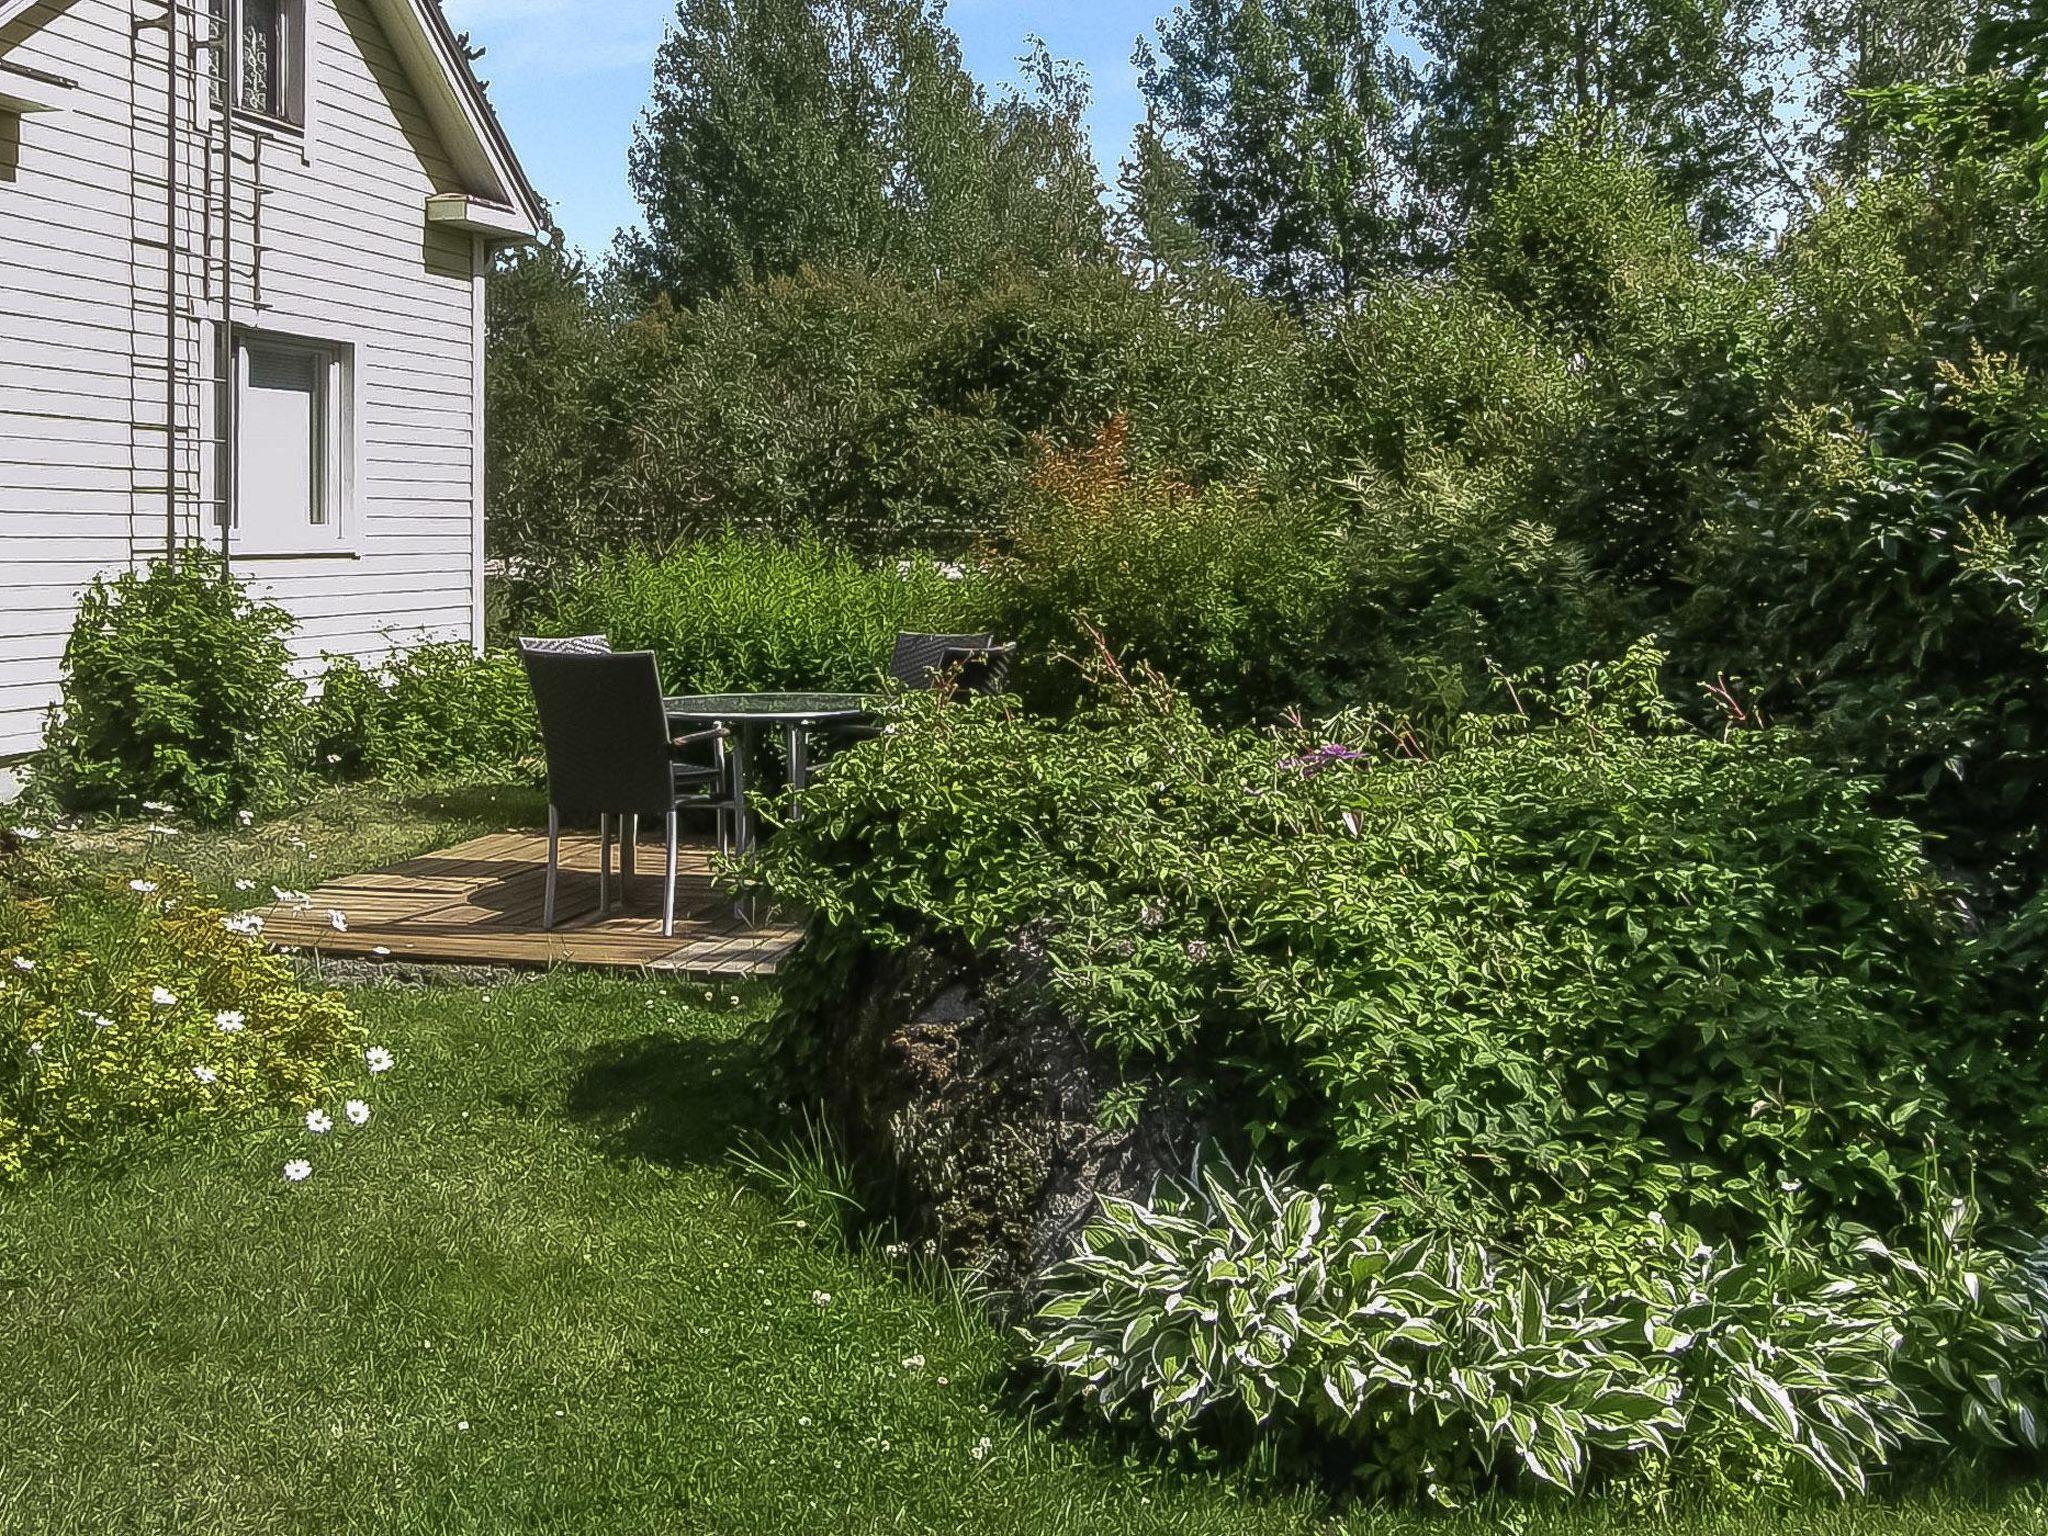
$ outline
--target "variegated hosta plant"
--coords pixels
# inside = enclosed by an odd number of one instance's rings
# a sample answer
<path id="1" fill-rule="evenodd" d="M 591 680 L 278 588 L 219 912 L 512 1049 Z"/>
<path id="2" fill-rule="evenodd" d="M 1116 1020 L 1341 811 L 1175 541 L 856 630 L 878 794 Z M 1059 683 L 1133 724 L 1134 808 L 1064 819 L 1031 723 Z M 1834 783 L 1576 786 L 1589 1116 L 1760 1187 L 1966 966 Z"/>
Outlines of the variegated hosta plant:
<path id="1" fill-rule="evenodd" d="M 1564 1489 L 1581 1488 L 1599 1463 L 1617 1471 L 1638 1460 L 1714 1482 L 1780 1480 L 1795 1463 L 1811 1467 L 1840 1493 L 1860 1488 L 1907 1443 L 1962 1436 L 1991 1443 L 2035 1442 L 2048 1295 L 2021 1262 L 1975 1244 L 1965 1205 L 1941 1225 L 1940 1258 L 1923 1263 L 1867 1241 L 1830 1268 L 1803 1250 L 1761 1248 L 1751 1257 L 1658 1223 L 1623 1275 L 1588 1279 L 1585 1265 L 1509 1262 L 1469 1238 L 1387 1239 L 1380 1219 L 1336 1210 L 1326 1197 L 1254 1168 L 1242 1175 L 1213 1159 L 1188 1181 L 1164 1181 L 1149 1205 L 1106 1199 L 1075 1255 L 1053 1271 L 1029 1337 L 1035 1354 L 1067 1388 L 1104 1414 L 1139 1413 L 1165 1438 L 1308 1432 L 1344 1442 L 1375 1492 L 1420 1492 L 1448 1502 L 1475 1483 L 1523 1476 Z"/>

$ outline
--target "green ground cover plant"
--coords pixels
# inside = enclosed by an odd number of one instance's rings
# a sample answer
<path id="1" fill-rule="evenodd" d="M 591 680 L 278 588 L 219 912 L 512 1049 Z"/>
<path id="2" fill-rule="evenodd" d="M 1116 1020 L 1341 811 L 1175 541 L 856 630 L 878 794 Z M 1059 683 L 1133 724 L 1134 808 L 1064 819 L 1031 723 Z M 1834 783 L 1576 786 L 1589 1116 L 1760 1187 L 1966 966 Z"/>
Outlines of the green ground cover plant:
<path id="1" fill-rule="evenodd" d="M 207 904 L 172 872 L 149 869 L 126 880 L 71 884 L 60 898 L 0 892 L 0 1181 L 80 1153 L 104 1154 L 121 1138 L 164 1121 L 248 1118 L 257 1112 L 315 1108 L 361 1067 L 362 1036 L 349 1011 L 330 994 L 301 985 L 290 963 L 261 946 L 261 921 Z"/>

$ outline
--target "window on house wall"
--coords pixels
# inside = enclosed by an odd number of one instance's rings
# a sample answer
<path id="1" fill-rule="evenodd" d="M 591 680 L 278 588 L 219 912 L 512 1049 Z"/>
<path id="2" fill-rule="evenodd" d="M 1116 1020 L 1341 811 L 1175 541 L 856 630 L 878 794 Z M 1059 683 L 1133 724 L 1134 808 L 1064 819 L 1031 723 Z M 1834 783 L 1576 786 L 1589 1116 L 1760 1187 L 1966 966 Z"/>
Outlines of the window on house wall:
<path id="1" fill-rule="evenodd" d="M 234 541 L 248 553 L 306 552 L 339 546 L 345 532 L 350 420 L 349 395 L 351 358 L 345 349 L 292 340 L 250 336 L 236 342 L 235 499 Z"/>
<path id="2" fill-rule="evenodd" d="M 298 126 L 304 125 L 304 81 L 306 0 L 238 0 L 219 0 L 231 15 L 238 7 L 240 16 L 240 79 L 236 105 L 240 110 Z"/>

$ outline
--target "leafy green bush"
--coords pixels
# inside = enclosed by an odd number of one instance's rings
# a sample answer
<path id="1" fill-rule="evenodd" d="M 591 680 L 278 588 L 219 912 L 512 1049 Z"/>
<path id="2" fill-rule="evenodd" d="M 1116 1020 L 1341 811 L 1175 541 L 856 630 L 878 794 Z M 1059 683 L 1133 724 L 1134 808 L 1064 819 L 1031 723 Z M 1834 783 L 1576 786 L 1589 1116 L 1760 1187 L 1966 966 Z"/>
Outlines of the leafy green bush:
<path id="1" fill-rule="evenodd" d="M 1047 458 L 990 568 L 999 632 L 1022 645 L 1016 683 L 1036 704 L 1066 709 L 1082 693 L 1082 673 L 1069 657 L 1089 657 L 1097 633 L 1128 666 L 1143 663 L 1163 673 L 1204 706 L 1235 719 L 1323 701 L 1341 687 L 1342 647 L 1332 642 L 1345 606 L 1338 532 L 1328 517 L 1296 504 L 1216 487 L 1200 491 L 1174 479 L 1130 471 L 1125 425 L 1118 421 L 1085 453 Z"/>
<path id="2" fill-rule="evenodd" d="M 517 655 L 505 650 L 479 654 L 460 642 L 426 644 L 397 654 L 374 671 L 347 657 L 330 657 L 312 728 L 318 767 L 332 776 L 436 774 L 475 768 L 511 769 L 539 752 L 539 736 L 529 687 Z"/>
<path id="3" fill-rule="evenodd" d="M 0 1181 L 132 1130 L 183 1116 L 222 1117 L 313 1105 L 331 1094 L 351 1066 L 360 1068 L 361 1033 L 338 999 L 300 986 L 288 961 L 265 951 L 249 921 L 200 904 L 168 875 L 100 888 L 70 888 L 58 900 L 0 898 Z"/>
<path id="4" fill-rule="evenodd" d="M 285 642 L 294 625 L 283 609 L 254 600 L 214 555 L 187 550 L 146 568 L 95 579 L 83 594 L 63 663 L 63 695 L 50 720 L 38 773 L 73 808 L 129 812 L 159 802 L 201 821 L 220 821 L 243 809 L 260 809 L 282 800 L 297 770 L 305 703 Z"/>
<path id="5" fill-rule="evenodd" d="M 1103 1416 L 1139 1413 L 1162 1437 L 1238 1444 L 1256 1436 L 1337 1443 L 1373 1491 L 1459 1501 L 1476 1486 L 1519 1478 L 1573 1490 L 1592 1477 L 1629 1475 L 1715 1487 L 1783 1485 L 1801 1464 L 1841 1492 L 1860 1488 L 1917 1440 L 1957 1439 L 1980 1446 L 2039 1445 L 2048 1393 L 2048 1299 L 2023 1258 L 1976 1240 L 1973 1209 L 1955 1200 L 1941 1219 L 1926 1267 L 1870 1239 L 1838 1253 L 1764 1247 L 1748 1256 L 1655 1221 L 1623 1217 L 1605 1240 L 1611 1256 L 1503 1255 L 1474 1240 L 1437 1234 L 1396 1238 L 1383 1212 L 1358 1212 L 1254 1168 L 1244 1176 L 1213 1162 L 1189 1182 L 1166 1181 L 1147 1205 L 1106 1199 L 1073 1256 L 1050 1273 L 1031 1329 L 1033 1353 L 1075 1397 Z"/>
<path id="6" fill-rule="evenodd" d="M 683 312 L 618 313 L 618 293 L 554 254 L 531 258 L 494 289 L 492 326 L 509 364 L 493 381 L 492 548 L 522 574 L 562 572 L 607 553 L 664 548 L 737 526 L 787 539 L 821 535 L 871 558 L 921 548 L 960 552 L 982 537 L 999 538 L 1041 452 L 1081 449 L 1120 414 L 1130 421 L 1132 459 L 1141 471 L 1173 472 L 1195 483 L 1289 480 L 1302 463 L 1304 363 L 1295 322 L 1222 281 L 1150 286 L 1109 264 L 938 285 L 862 270 L 812 270 L 740 287 Z"/>
<path id="7" fill-rule="evenodd" d="M 1561 685 L 1546 724 L 1516 718 L 1440 750 L 1360 721 L 1329 740 L 1212 733 L 1183 709 L 1128 704 L 1074 726 L 1031 719 L 1005 708 L 907 702 L 892 734 L 841 758 L 768 854 L 767 880 L 814 925 L 786 978 L 782 1038 L 793 1061 L 824 1038 L 867 951 L 927 943 L 985 969 L 1019 941 L 1044 954 L 1043 994 L 1135 1079 L 1176 1095 L 1341 1190 L 1450 1229 L 1506 1234 L 1515 1241 L 1604 1221 L 1613 1210 L 1660 1211 L 1721 1237 L 1752 1238 L 1783 1217 L 1791 1187 L 1805 1219 L 1858 1219 L 1895 1233 L 1907 1175 L 1970 1165 L 1988 1202 L 2028 1210 L 2041 1124 L 2032 1058 L 1975 1006 L 1964 939 L 1907 826 L 1869 813 L 1860 790 L 1805 761 L 1786 738 L 1745 733 L 1714 740 L 1681 728 L 1657 700 L 1655 654 L 1641 651 L 1625 667 L 1583 670 Z"/>
<path id="8" fill-rule="evenodd" d="M 353 778 L 373 771 L 385 761 L 382 732 L 385 692 L 376 672 L 366 667 L 355 656 L 329 654 L 322 657 L 324 667 L 318 696 L 313 703 L 309 737 L 315 770 L 331 778 Z"/>
<path id="9" fill-rule="evenodd" d="M 872 566 L 813 537 L 791 543 L 729 532 L 718 537 L 677 546 L 660 558 L 637 553 L 608 558 L 558 595 L 540 626 L 548 634 L 605 633 L 616 649 L 649 649 L 659 655 L 664 685 L 675 692 L 714 692 L 745 688 L 858 689 L 871 687 L 886 666 L 898 630 L 937 632 L 980 631 L 991 625 L 982 583 L 969 570 L 919 557 Z"/>

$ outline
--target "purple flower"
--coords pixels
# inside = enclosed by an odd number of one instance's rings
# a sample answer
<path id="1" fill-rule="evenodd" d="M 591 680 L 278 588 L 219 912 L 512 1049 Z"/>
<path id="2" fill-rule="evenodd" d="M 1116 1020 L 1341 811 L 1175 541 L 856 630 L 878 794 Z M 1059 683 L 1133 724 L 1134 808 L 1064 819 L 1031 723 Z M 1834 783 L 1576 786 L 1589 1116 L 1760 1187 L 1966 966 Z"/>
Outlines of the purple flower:
<path id="1" fill-rule="evenodd" d="M 1364 761 L 1369 757 L 1366 753 L 1339 743 L 1328 743 L 1308 754 L 1283 760 L 1280 766 L 1299 772 L 1305 777 L 1312 777 L 1328 768 L 1339 764 Z"/>

